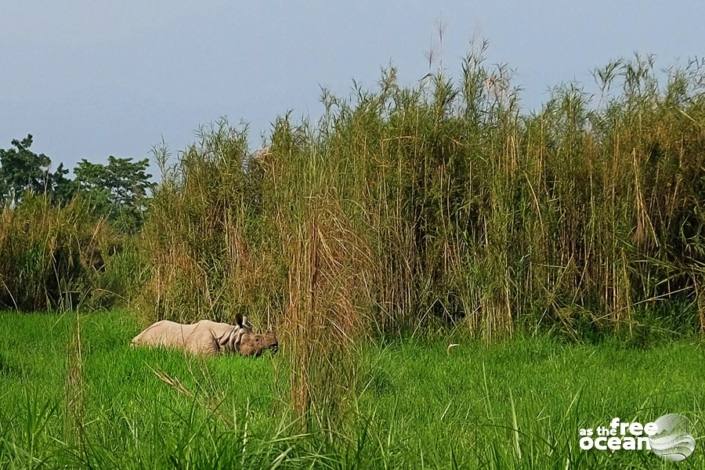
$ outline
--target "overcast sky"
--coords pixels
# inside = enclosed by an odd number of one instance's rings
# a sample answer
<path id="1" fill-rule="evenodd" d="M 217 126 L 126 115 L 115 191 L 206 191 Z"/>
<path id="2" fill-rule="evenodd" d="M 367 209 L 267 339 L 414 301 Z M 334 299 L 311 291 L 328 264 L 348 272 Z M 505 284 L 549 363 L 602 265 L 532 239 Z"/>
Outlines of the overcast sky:
<path id="1" fill-rule="evenodd" d="M 353 78 L 370 87 L 376 83 L 382 66 L 394 63 L 403 82 L 412 83 L 429 71 L 426 55 L 432 47 L 449 73 L 455 73 L 473 37 L 490 40 L 489 62 L 507 63 L 516 70 L 516 82 L 524 88 L 523 104 L 530 109 L 544 101 L 550 86 L 567 81 L 593 82 L 589 71 L 613 58 L 653 52 L 662 66 L 685 62 L 690 57 L 705 55 L 705 1 L 596 0 L 588 1 L 349 1 L 278 1 L 86 0 L 34 1 L 0 0 L 0 147 L 9 147 L 10 140 L 31 133 L 35 136 L 35 149 L 71 166 L 82 158 L 102 162 L 109 155 L 143 157 L 163 138 L 174 153 L 193 140 L 195 128 L 225 115 L 234 123 L 244 120 L 252 125 L 251 146 L 255 148 L 275 117 L 291 109 L 296 116 L 321 114 L 319 100 L 321 85 L 340 95 L 348 94 Z M 437 42 L 438 23 L 446 31 L 442 47 Z"/>

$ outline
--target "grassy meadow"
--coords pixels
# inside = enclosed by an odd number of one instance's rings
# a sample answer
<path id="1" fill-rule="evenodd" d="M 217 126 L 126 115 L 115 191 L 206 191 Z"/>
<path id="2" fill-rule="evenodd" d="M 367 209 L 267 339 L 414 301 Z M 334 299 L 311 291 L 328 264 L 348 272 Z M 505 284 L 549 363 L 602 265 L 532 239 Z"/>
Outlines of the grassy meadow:
<path id="1" fill-rule="evenodd" d="M 344 422 L 326 435 L 306 432 L 281 397 L 286 396 L 288 365 L 281 354 L 254 360 L 231 356 L 199 360 L 177 352 L 131 349 L 128 342 L 141 327 L 124 311 L 89 314 L 0 314 L 0 468 L 78 467 L 103 468 L 497 468 L 703 468 L 705 456 L 699 447 L 690 458 L 676 466 L 646 452 L 583 452 L 578 449 L 578 428 L 607 424 L 613 416 L 645 422 L 672 411 L 689 416 L 697 437 L 704 433 L 705 390 L 704 346 L 692 337 L 643 348 L 608 340 L 599 344 L 567 344 L 547 337 L 521 338 L 486 346 L 475 340 L 457 340 L 458 346 L 448 349 L 449 339 L 399 339 L 384 345 L 366 345 L 359 350 L 357 382 L 348 384 L 355 391 Z"/>
<path id="2" fill-rule="evenodd" d="M 669 465 L 647 453 L 580 452 L 578 429 L 607 424 L 612 417 L 646 422 L 669 412 L 689 416 L 697 438 L 703 434 L 703 338 L 705 319 L 705 61 L 662 70 L 649 55 L 613 61 L 594 71 L 596 86 L 589 91 L 575 83 L 556 86 L 542 108 L 526 112 L 508 66 L 487 64 L 485 44 L 474 44 L 455 75 L 440 69 L 411 84 L 400 83 L 393 67 L 384 70 L 374 90 L 355 86 L 345 98 L 322 91 L 322 118 L 294 120 L 290 113 L 274 118 L 270 132 L 254 143 L 245 126 L 231 126 L 225 118 L 200 129 L 193 144 L 176 153 L 161 145 L 152 152 L 162 174 L 156 186 L 146 180 L 147 160 L 109 159 L 111 167 L 83 162 L 76 181 L 53 175 L 76 192 L 62 196 L 39 169 L 34 187 L 16 176 L 0 184 L 13 186 L 0 202 L 0 310 L 0 419 L 0 467 L 237 468 L 283 467 L 364 468 L 661 468 Z M 231 321 L 236 314 L 247 315 L 258 327 L 277 330 L 282 352 L 255 361 L 237 357 L 195 358 L 175 352 L 132 350 L 128 341 L 145 325 L 161 319 Z M 30 136 L 4 152 L 3 175 L 23 161 L 47 159 L 29 152 Z M 680 468 L 704 468 L 705 458 L 699 448 Z"/>

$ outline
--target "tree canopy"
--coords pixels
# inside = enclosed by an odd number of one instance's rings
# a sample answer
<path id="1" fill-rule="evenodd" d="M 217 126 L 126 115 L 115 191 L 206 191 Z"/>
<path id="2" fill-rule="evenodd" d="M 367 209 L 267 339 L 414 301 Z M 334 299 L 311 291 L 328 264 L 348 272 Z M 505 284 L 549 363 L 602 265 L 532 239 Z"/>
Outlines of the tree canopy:
<path id="1" fill-rule="evenodd" d="M 44 194 L 55 204 L 61 205 L 78 195 L 89 199 L 95 212 L 99 215 L 107 218 L 123 231 L 133 232 L 141 226 L 154 183 L 147 171 L 149 164 L 148 159 L 133 161 L 133 158 L 121 158 L 110 155 L 106 164 L 93 163 L 83 158 L 74 169 L 74 180 L 68 177 L 69 171 L 61 163 L 52 173 L 51 168 L 51 159 L 43 153 L 35 153 L 30 149 L 33 142 L 33 135 L 27 135 L 23 140 L 11 140 L 11 148 L 0 150 L 0 205 L 14 207 L 21 202 L 24 194 L 29 191 L 38 194 Z"/>
<path id="2" fill-rule="evenodd" d="M 125 230 L 132 231 L 141 225 L 147 206 L 148 197 L 155 184 L 150 181 L 151 175 L 146 172 L 150 162 L 146 159 L 133 162 L 133 158 L 119 158 L 109 155 L 107 164 L 92 163 L 84 159 L 79 162 L 74 170 L 76 184 L 78 192 L 88 195 L 94 202 L 97 211 L 119 224 Z"/>
<path id="3" fill-rule="evenodd" d="M 72 196 L 71 182 L 66 177 L 68 170 L 64 169 L 62 163 L 53 173 L 50 171 L 51 161 L 49 157 L 42 153 L 38 154 L 30 150 L 34 138 L 29 134 L 21 140 L 15 139 L 11 141 L 11 147 L 7 149 L 0 149 L 0 199 L 6 204 L 13 206 L 17 204 L 25 191 L 31 191 L 35 193 L 45 193 L 64 201 Z"/>

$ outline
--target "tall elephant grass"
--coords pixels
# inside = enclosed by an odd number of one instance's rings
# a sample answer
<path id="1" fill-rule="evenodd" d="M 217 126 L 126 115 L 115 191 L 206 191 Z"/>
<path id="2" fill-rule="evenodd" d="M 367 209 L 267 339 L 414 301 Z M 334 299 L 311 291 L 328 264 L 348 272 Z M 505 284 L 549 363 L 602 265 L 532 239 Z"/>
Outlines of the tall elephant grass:
<path id="1" fill-rule="evenodd" d="M 452 81 L 442 74 L 430 75 L 411 87 L 399 86 L 394 69 L 384 72 L 377 91 L 355 89 L 350 100 L 323 94 L 324 116 L 319 122 L 294 123 L 288 115 L 277 119 L 263 149 L 249 156 L 246 129 L 234 129 L 224 120 L 207 130 L 165 172 L 143 235 L 153 271 L 142 295 L 148 317 L 187 320 L 206 317 L 227 320 L 237 312 L 250 315 L 259 325 L 278 324 L 292 360 L 292 404 L 306 416 L 338 405 L 356 382 L 354 338 L 422 331 L 451 326 L 491 342 L 518 331 L 553 330 L 573 339 L 612 333 L 635 338 L 651 327 L 693 331 L 704 328 L 703 212 L 705 199 L 705 75 L 697 63 L 660 74 L 649 57 L 613 63 L 596 72 L 600 91 L 593 97 L 575 85 L 559 87 L 538 113 L 522 114 L 519 95 L 505 67 L 487 67 L 480 52 L 464 59 L 460 80 Z"/>
<path id="2" fill-rule="evenodd" d="M 17 207 L 0 209 L 0 308 L 28 311 L 47 310 L 64 310 L 82 307 L 104 307 L 124 303 L 140 286 L 140 256 L 136 250 L 135 243 L 116 234 L 105 220 L 93 214 L 89 201 L 77 198 L 62 206 L 55 206 L 46 196 L 27 194 Z"/>

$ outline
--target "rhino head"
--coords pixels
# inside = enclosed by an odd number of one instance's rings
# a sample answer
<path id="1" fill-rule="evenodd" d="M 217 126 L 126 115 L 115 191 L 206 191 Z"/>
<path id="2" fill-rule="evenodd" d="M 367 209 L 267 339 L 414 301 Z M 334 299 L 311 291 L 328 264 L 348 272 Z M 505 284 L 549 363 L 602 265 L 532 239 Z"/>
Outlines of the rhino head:
<path id="1" fill-rule="evenodd" d="M 239 341 L 237 345 L 237 350 L 241 355 L 248 356 L 259 356 L 267 350 L 271 350 L 275 354 L 278 350 L 278 340 L 275 332 L 271 331 L 263 333 L 255 333 L 252 328 L 252 325 L 248 322 L 247 317 L 237 314 L 235 320 L 237 330 L 239 327 Z"/>

